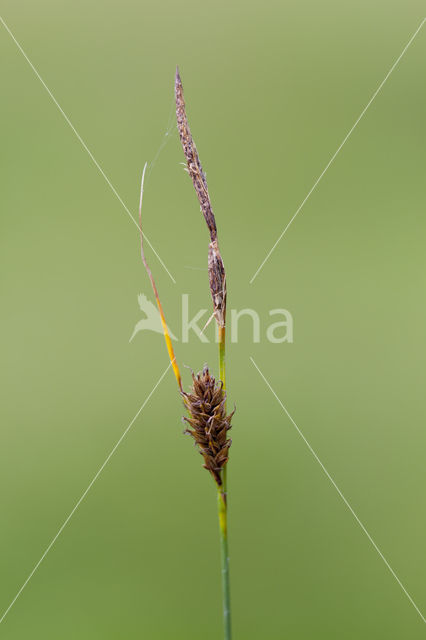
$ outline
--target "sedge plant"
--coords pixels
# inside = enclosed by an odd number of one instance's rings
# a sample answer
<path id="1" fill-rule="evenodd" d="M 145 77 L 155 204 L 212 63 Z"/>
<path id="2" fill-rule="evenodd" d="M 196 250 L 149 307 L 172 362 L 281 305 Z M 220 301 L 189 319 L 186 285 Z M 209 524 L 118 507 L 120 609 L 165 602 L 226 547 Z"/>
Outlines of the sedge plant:
<path id="1" fill-rule="evenodd" d="M 227 515 L 227 466 L 231 441 L 228 436 L 234 411 L 227 415 L 226 406 L 225 371 L 226 299 L 226 279 L 225 270 L 218 243 L 216 223 L 207 186 L 207 182 L 189 126 L 186 111 L 182 84 L 178 69 L 176 69 L 175 84 L 175 92 L 177 127 L 186 162 L 186 169 L 192 181 L 210 236 L 208 251 L 208 266 L 209 284 L 213 305 L 213 316 L 217 324 L 219 356 L 219 378 L 215 379 L 206 365 L 199 374 L 192 373 L 192 385 L 189 392 L 184 391 L 180 372 L 174 352 L 172 342 L 155 282 L 144 253 L 143 237 L 141 216 L 146 165 L 143 169 L 139 210 L 140 241 L 141 257 L 150 280 L 160 315 L 167 350 L 183 402 L 188 414 L 184 419 L 187 425 L 185 432 L 191 435 L 203 458 L 204 468 L 208 470 L 216 484 L 221 553 L 221 563 L 223 608 L 224 640 L 231 640 L 231 613 Z"/>

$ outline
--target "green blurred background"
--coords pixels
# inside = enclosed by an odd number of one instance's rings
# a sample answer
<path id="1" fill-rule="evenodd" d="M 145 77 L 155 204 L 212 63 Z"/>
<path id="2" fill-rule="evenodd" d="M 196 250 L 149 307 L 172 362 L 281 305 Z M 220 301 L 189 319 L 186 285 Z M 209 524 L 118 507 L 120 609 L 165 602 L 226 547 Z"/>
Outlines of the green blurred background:
<path id="1" fill-rule="evenodd" d="M 174 285 L 151 251 L 147 250 L 171 328 L 180 333 L 181 293 L 189 293 L 191 309 L 211 308 L 205 268 L 208 236 L 191 184 L 180 163 L 184 160 L 172 119 L 174 65 L 180 64 L 192 130 L 208 177 L 228 276 L 229 307 L 257 309 L 262 321 L 261 343 L 253 344 L 249 319 L 241 320 L 238 344 L 228 344 L 229 399 L 237 404 L 230 467 L 230 534 L 234 631 L 236 639 L 357 639 L 416 640 L 425 636 L 425 625 L 248 359 L 251 354 L 421 610 L 425 611 L 425 416 L 424 393 L 425 329 L 424 170 L 426 26 L 424 27 L 253 284 L 249 280 L 424 17 L 421 2 L 194 2 L 2 1 L 1 14 L 132 213 L 136 215 L 141 167 L 158 156 L 146 181 L 145 231 L 176 280 Z M 151 292 L 140 261 L 135 227 L 6 31 L 1 25 L 1 258 L 2 332 L 0 610 L 5 610 L 168 364 L 161 335 L 141 332 L 128 344 L 134 326 L 141 317 L 136 294 Z M 219 557 L 214 486 L 180 423 L 182 408 L 170 370 L 0 627 L 1 639 L 217 639 L 222 636 Z M 294 317 L 294 344 L 271 344 L 264 338 L 270 308 L 286 307 Z M 193 336 L 188 344 L 176 344 L 178 360 L 198 370 L 206 362 L 216 369 L 216 347 Z"/>

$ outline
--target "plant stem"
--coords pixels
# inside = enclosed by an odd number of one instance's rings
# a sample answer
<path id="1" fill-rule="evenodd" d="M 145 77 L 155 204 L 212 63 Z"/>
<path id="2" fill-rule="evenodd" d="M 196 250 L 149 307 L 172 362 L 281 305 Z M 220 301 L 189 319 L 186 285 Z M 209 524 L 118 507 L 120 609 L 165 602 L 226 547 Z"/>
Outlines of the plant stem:
<path id="1" fill-rule="evenodd" d="M 225 352 L 225 326 L 218 328 L 219 336 L 219 377 L 222 382 L 224 391 L 226 391 L 226 375 Z M 225 501 L 226 503 L 227 489 L 227 464 L 223 469 L 222 475 L 223 485 L 222 489 L 225 496 Z"/>
<path id="2" fill-rule="evenodd" d="M 221 546 L 222 585 L 223 593 L 223 611 L 224 633 L 224 640 L 231 640 L 231 619 L 230 596 L 229 565 L 228 543 L 227 526 L 227 512 L 226 495 L 223 491 L 224 487 L 218 487 L 218 507 L 219 523 Z"/>
<path id="3" fill-rule="evenodd" d="M 218 488 L 218 509 L 221 549 L 222 584 L 223 600 L 224 640 L 231 640 L 231 614 L 230 591 L 229 557 L 228 546 L 227 523 L 227 465 L 224 466 L 222 474 L 222 486 Z M 218 326 L 219 336 L 219 376 L 225 390 L 225 327 Z"/>
<path id="4" fill-rule="evenodd" d="M 219 339 L 219 377 L 223 384 L 223 388 L 226 389 L 225 360 L 225 327 L 218 327 Z"/>

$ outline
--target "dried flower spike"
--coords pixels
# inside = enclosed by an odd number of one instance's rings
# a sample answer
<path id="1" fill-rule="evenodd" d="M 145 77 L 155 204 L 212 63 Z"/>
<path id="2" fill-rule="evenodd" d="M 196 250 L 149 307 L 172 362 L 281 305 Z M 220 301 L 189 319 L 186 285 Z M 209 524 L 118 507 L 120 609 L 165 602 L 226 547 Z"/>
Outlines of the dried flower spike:
<path id="1" fill-rule="evenodd" d="M 175 90 L 177 125 L 182 146 L 187 164 L 187 169 L 193 183 L 210 235 L 210 240 L 208 256 L 208 267 L 210 287 L 213 303 L 214 314 L 220 329 L 225 327 L 226 309 L 226 280 L 224 266 L 218 244 L 216 223 L 212 208 L 205 175 L 203 171 L 197 149 L 192 137 L 187 118 L 182 84 L 178 69 L 176 69 Z"/>
<path id="2" fill-rule="evenodd" d="M 234 412 L 227 416 L 225 407 L 226 397 L 222 383 L 211 376 L 207 367 L 201 372 L 196 375 L 192 374 L 193 385 L 190 394 L 182 392 L 184 403 L 190 415 L 190 418 L 184 418 L 191 428 L 185 429 L 194 439 L 204 460 L 204 467 L 213 475 L 218 487 L 222 486 L 221 472 L 228 460 L 228 451 L 232 441 L 227 436 L 231 426 L 231 419 Z"/>

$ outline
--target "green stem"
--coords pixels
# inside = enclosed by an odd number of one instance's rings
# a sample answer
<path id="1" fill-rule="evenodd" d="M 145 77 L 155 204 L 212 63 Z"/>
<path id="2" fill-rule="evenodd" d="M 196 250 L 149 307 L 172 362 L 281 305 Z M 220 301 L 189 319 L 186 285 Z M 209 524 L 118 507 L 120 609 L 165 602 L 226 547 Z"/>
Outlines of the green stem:
<path id="1" fill-rule="evenodd" d="M 225 354 L 225 326 L 218 328 L 219 334 L 219 378 L 222 382 L 224 391 L 226 389 L 226 377 Z M 223 469 L 222 475 L 222 479 L 223 483 L 222 488 L 226 500 L 227 490 L 227 464 Z"/>
<path id="2" fill-rule="evenodd" d="M 219 327 L 219 377 L 223 384 L 223 387 L 225 390 L 226 386 L 225 362 L 225 327 Z"/>
<path id="3" fill-rule="evenodd" d="M 226 495 L 223 490 L 223 487 L 218 487 L 218 506 L 219 524 L 221 547 L 222 588 L 223 592 L 223 611 L 224 633 L 224 640 L 231 640 L 231 619 L 230 596 L 229 563 L 228 541 L 227 528 L 227 512 Z"/>
<path id="4" fill-rule="evenodd" d="M 227 465 L 224 466 L 222 474 L 222 486 L 218 488 L 218 509 L 221 550 L 222 587 L 223 597 L 224 640 L 231 640 L 231 614 L 230 591 L 229 556 L 228 546 L 227 523 Z M 219 327 L 219 377 L 223 384 L 225 390 L 225 327 Z"/>

